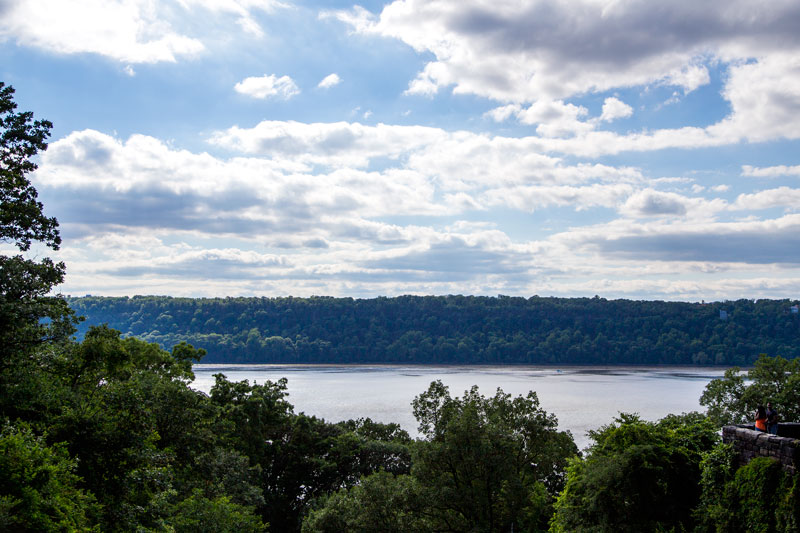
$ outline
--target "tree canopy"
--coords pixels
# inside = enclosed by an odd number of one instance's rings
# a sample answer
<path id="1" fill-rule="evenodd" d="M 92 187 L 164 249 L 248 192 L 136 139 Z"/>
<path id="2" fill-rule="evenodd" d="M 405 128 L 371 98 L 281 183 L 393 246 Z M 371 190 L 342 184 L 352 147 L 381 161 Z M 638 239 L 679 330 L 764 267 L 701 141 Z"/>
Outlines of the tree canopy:
<path id="1" fill-rule="evenodd" d="M 0 81 L 0 242 L 11 244 L 20 252 L 29 252 L 33 243 L 39 243 L 54 250 L 58 249 L 61 243 L 57 220 L 44 214 L 42 203 L 37 200 L 38 193 L 27 176 L 37 168 L 33 160 L 37 153 L 46 149 L 52 123 L 45 120 L 34 120 L 32 112 L 19 112 L 13 99 L 14 89 Z M 63 339 L 72 334 L 72 314 L 63 299 L 47 296 L 63 280 L 65 266 L 48 258 L 37 260 L 28 258 L 20 253 L 14 256 L 0 255 L 0 369 L 21 364 L 28 349 L 48 339 Z"/>
<path id="2" fill-rule="evenodd" d="M 87 318 L 86 325 L 107 323 L 127 336 L 134 335 L 167 348 L 183 341 L 208 350 L 208 362 L 244 363 L 553 364 L 607 365 L 611 364 L 750 365 L 763 353 L 791 358 L 800 356 L 800 314 L 791 313 L 792 300 L 743 300 L 706 304 L 678 302 L 607 300 L 600 298 L 487 297 L 450 295 L 362 299 L 321 297 L 301 298 L 177 298 L 153 296 L 69 298 L 70 306 Z M 720 310 L 727 310 L 727 319 L 720 319 Z"/>
<path id="3" fill-rule="evenodd" d="M 737 367 L 727 369 L 723 378 L 714 379 L 707 385 L 700 399 L 700 404 L 707 407 L 709 418 L 719 426 L 752 422 L 754 413 L 757 407 L 771 402 L 783 420 L 795 421 L 800 420 L 800 359 L 786 359 L 782 357 L 769 357 L 762 355 L 755 363 L 753 367 L 745 371 Z"/>

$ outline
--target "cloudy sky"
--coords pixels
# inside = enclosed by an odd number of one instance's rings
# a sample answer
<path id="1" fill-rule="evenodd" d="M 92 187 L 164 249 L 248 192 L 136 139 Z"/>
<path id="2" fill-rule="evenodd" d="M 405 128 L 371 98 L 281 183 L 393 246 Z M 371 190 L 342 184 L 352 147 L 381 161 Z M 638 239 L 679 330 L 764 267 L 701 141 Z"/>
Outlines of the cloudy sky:
<path id="1" fill-rule="evenodd" d="M 799 297 L 800 277 L 800 1 L 656 0 L 411 0 L 351 2 L 324 0 L 0 0 L 0 80 L 15 87 L 20 108 L 55 122 L 52 139 L 33 178 L 48 213 L 59 219 L 65 243 L 58 256 L 68 264 L 65 294 L 223 296 L 457 294 L 568 296 L 678 300 Z"/>

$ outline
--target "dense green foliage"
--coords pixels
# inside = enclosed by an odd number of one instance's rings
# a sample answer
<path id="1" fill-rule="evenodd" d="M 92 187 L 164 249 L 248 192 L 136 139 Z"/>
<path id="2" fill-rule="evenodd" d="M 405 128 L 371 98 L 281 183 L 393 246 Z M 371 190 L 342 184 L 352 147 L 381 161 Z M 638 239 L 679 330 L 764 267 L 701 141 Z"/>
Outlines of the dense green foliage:
<path id="1" fill-rule="evenodd" d="M 671 415 L 656 423 L 643 421 L 634 415 L 622 414 L 615 422 L 589 434 L 594 442 L 584 459 L 574 459 L 568 469 L 566 487 L 559 497 L 551 528 L 552 532 L 589 532 L 690 531 L 694 526 L 693 511 L 700 502 L 701 465 L 704 454 L 710 451 L 718 440 L 717 429 L 702 415 L 692 413 L 679 416 Z"/>
<path id="2" fill-rule="evenodd" d="M 80 488 L 80 478 L 74 473 L 75 461 L 69 458 L 63 445 L 49 446 L 27 426 L 21 424 L 19 428 L 9 425 L 5 426 L 0 433 L 0 531 L 28 531 L 33 532 L 89 530 L 99 510 L 92 496 Z"/>
<path id="3" fill-rule="evenodd" d="M 0 243 L 13 245 L 19 253 L 13 256 L 0 254 L 0 396 L 26 393 L 17 383 L 29 379 L 31 365 L 37 365 L 33 351 L 46 342 L 60 342 L 72 335 L 74 319 L 64 299 L 48 295 L 63 279 L 65 266 L 48 258 L 32 259 L 22 254 L 31 250 L 32 244 L 57 250 L 61 242 L 56 219 L 47 217 L 43 214 L 43 205 L 37 201 L 37 193 L 27 176 L 37 168 L 32 159 L 37 153 L 47 148 L 46 142 L 53 124 L 45 120 L 33 120 L 32 112 L 19 112 L 13 99 L 14 89 L 0 82 Z"/>
<path id="4" fill-rule="evenodd" d="M 734 455 L 729 445 L 720 445 L 704 458 L 701 486 L 702 490 L 701 505 L 694 511 L 698 520 L 697 533 L 704 533 L 787 533 L 800 531 L 800 489 L 798 476 L 786 473 L 776 459 L 765 457 L 756 458 L 746 465 L 736 468 Z"/>
<path id="5" fill-rule="evenodd" d="M 412 466 L 410 475 L 395 476 L 382 472 L 364 478 L 362 483 L 350 489 L 344 489 L 323 500 L 319 507 L 308 516 L 302 528 L 306 532 L 369 531 L 448 531 L 457 532 L 546 531 L 554 498 L 563 485 L 563 473 L 568 460 L 578 453 L 570 433 L 557 431 L 557 419 L 540 408 L 535 393 L 513 398 L 499 390 L 490 398 L 480 395 L 475 387 L 465 392 L 463 397 L 451 397 L 447 388 L 438 380 L 412 402 L 423 438 L 412 446 Z"/>
<path id="6" fill-rule="evenodd" d="M 800 359 L 788 360 L 782 357 L 770 357 L 762 356 L 755 363 L 753 367 L 743 373 L 738 367 L 727 369 L 723 378 L 712 380 L 706 388 L 700 400 L 701 405 L 707 406 L 709 418 L 719 426 L 752 422 L 756 408 L 771 401 L 783 420 L 796 421 L 800 420 Z"/>
<path id="7" fill-rule="evenodd" d="M 749 365 L 762 353 L 793 358 L 800 355 L 800 314 L 791 313 L 789 300 L 746 300 L 708 304 L 575 298 L 441 296 L 362 299 L 318 297 L 196 299 L 144 296 L 113 298 L 97 297 L 69 298 L 69 303 L 76 312 L 87 317 L 87 324 L 107 323 L 127 336 L 135 336 L 169 347 L 183 341 L 208 350 L 207 362 L 362 363 L 614 364 Z M 727 320 L 719 318 L 722 309 L 727 310 Z"/>

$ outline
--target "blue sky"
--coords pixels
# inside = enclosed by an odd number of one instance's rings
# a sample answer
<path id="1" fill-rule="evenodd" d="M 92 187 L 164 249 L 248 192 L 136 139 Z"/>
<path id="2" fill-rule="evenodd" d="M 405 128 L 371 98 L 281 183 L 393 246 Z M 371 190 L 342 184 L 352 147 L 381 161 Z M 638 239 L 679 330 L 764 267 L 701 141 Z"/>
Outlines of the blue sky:
<path id="1" fill-rule="evenodd" d="M 589 296 L 696 301 L 744 298 L 796 298 L 800 283 L 800 5 L 795 1 L 634 1 L 404 0 L 363 3 L 253 0 L 0 0 L 0 80 L 15 87 L 19 106 L 55 123 L 50 146 L 32 178 L 49 214 L 58 217 L 65 242 L 59 254 L 69 272 L 61 291 L 68 294 L 225 296 L 455 294 Z"/>

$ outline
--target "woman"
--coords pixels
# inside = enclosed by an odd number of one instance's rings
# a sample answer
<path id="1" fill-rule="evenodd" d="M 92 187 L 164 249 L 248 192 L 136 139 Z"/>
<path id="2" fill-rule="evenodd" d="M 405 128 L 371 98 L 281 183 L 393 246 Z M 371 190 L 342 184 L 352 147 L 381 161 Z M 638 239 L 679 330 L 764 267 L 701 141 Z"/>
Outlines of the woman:
<path id="1" fill-rule="evenodd" d="M 767 430 L 767 415 L 764 406 L 759 405 L 756 411 L 755 418 L 755 428 L 757 431 L 766 432 Z"/>

